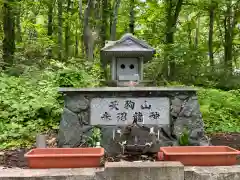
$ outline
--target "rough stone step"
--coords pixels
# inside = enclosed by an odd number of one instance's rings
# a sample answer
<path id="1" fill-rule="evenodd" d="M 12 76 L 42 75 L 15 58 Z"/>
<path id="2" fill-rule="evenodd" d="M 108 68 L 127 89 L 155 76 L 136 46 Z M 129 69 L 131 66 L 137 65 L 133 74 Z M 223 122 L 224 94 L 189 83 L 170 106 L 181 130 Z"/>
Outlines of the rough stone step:
<path id="1" fill-rule="evenodd" d="M 8 168 L 0 167 L 0 180 L 107 180 L 105 175 L 106 171 L 104 173 L 104 168 L 92 168 L 70 169 L 28 169 L 12 168 Z M 221 167 L 184 167 L 184 180 L 240 180 L 240 166 L 223 166 Z M 126 180 L 135 180 L 129 176 Z M 130 166 L 129 168 L 129 173 L 133 172 Z M 176 180 L 175 176 L 174 179 L 166 179 L 169 180 Z M 114 170 L 109 171 L 116 171 L 116 165 Z M 146 167 L 146 162 L 144 166 Z M 146 178 L 142 179 L 147 180 Z M 120 174 L 122 173 L 117 173 Z"/>
<path id="2" fill-rule="evenodd" d="M 239 165 L 237 166 L 225 166 L 207 167 L 185 167 L 184 170 L 184 176 L 185 180 L 240 180 L 240 167 Z"/>
<path id="3" fill-rule="evenodd" d="M 102 169 L 91 168 L 71 169 L 28 169 L 12 168 L 8 168 L 0 167 L 0 180 L 50 180 L 95 180 L 95 173 L 102 170 Z"/>

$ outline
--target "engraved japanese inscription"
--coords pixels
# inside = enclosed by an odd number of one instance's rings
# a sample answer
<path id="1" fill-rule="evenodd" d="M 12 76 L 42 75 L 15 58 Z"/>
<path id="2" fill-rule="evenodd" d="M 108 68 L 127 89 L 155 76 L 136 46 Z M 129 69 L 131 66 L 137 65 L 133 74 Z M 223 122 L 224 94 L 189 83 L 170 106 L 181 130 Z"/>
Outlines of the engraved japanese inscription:
<path id="1" fill-rule="evenodd" d="M 170 118 L 169 119 L 170 109 L 170 104 L 169 99 L 164 97 L 160 98 L 154 98 L 93 98 L 91 101 L 91 112 L 90 121 L 91 125 L 124 125 L 133 123 L 146 124 L 155 125 L 153 124 L 164 125 L 169 124 Z"/>

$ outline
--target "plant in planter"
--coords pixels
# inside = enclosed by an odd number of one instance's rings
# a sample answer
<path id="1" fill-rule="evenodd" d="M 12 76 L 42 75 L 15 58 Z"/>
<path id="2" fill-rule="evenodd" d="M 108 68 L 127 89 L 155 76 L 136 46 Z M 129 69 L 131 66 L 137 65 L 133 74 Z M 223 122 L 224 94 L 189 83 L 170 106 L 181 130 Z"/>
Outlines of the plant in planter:
<path id="1" fill-rule="evenodd" d="M 182 131 L 181 135 L 178 140 L 178 144 L 181 146 L 189 146 L 190 145 L 189 136 L 190 138 L 190 133 L 188 129 L 186 128 L 184 128 L 183 133 Z"/>
<path id="2" fill-rule="evenodd" d="M 87 138 L 87 146 L 90 147 L 101 147 L 100 144 L 100 142 L 102 138 L 102 134 L 101 130 L 98 126 L 94 126 L 96 127 L 93 127 L 91 136 Z M 105 159 L 103 155 L 100 159 L 100 165 L 103 166 L 104 166 L 105 162 Z"/>
<path id="3" fill-rule="evenodd" d="M 103 165 L 104 149 L 100 147 L 100 143 L 101 137 L 102 136 L 101 129 L 97 127 L 93 127 L 91 130 L 92 132 L 91 136 L 86 138 L 86 140 L 85 144 L 87 144 L 87 147 L 79 148 L 39 148 L 33 149 L 27 153 L 25 155 L 28 161 L 28 166 L 31 168 L 36 168 L 40 169 L 45 168 L 77 168 L 96 167 L 100 167 Z M 63 163 L 59 163 L 60 158 Z"/>
<path id="4" fill-rule="evenodd" d="M 188 129 L 184 127 L 184 129 L 179 138 L 178 137 L 178 142 L 179 146 L 171 147 L 162 147 L 160 148 L 160 152 L 158 152 L 158 160 L 161 161 L 179 161 L 185 166 L 229 166 L 236 165 L 237 163 L 237 156 L 240 153 L 236 150 L 227 146 L 191 146 L 190 139 L 190 133 Z M 185 147 L 180 147 L 180 146 L 184 146 Z"/>
<path id="5" fill-rule="evenodd" d="M 98 143 L 100 143 L 102 136 L 101 130 L 98 126 L 94 126 L 96 127 L 93 127 L 91 131 L 92 131 L 92 133 L 90 137 L 88 137 L 87 143 L 88 147 L 95 147 L 101 145 Z"/>

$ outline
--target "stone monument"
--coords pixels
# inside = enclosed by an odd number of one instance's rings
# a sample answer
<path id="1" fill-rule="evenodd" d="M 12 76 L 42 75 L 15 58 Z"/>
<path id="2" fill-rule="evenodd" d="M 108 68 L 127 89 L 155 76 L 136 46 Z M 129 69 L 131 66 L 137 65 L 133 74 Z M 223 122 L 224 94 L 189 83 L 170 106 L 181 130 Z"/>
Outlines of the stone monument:
<path id="1" fill-rule="evenodd" d="M 150 61 L 156 51 L 145 42 L 138 39 L 130 34 L 126 34 L 119 41 L 109 41 L 101 51 L 101 57 L 103 61 L 111 64 L 111 80 L 108 80 L 113 87 L 83 88 L 60 88 L 60 92 L 64 93 L 64 107 L 59 131 L 58 142 L 58 147 L 78 147 L 82 145 L 90 135 L 90 131 L 94 126 L 98 126 L 101 130 L 102 135 L 101 144 L 109 154 L 128 153 L 150 153 L 158 152 L 160 146 L 172 146 L 179 145 L 179 139 L 186 128 L 189 133 L 189 145 L 194 145 L 198 146 L 210 144 L 204 133 L 204 125 L 199 106 L 196 89 L 179 87 L 145 87 L 143 77 L 143 66 L 144 62 Z"/>

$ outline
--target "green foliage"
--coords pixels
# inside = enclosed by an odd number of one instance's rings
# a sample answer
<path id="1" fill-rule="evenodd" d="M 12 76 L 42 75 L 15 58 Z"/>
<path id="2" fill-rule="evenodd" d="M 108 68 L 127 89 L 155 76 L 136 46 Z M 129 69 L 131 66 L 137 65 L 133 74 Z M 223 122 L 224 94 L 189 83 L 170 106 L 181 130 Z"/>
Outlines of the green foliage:
<path id="1" fill-rule="evenodd" d="M 180 137 L 179 138 L 178 142 L 180 146 L 186 146 L 190 145 L 189 139 L 190 135 L 189 130 L 186 128 L 184 128 L 183 132 L 182 132 Z"/>
<path id="2" fill-rule="evenodd" d="M 53 63 L 53 68 L 59 68 L 55 72 L 51 70 L 45 70 L 44 72 L 40 72 L 36 69 L 33 70 L 21 75 L 20 77 L 10 76 L 2 73 L 0 76 L 0 129 L 0 148 L 6 148 L 31 145 L 34 142 L 36 133 L 41 132 L 45 132 L 49 130 L 57 130 L 59 126 L 60 116 L 63 108 L 61 96 L 58 92 L 57 89 L 60 85 L 65 86 L 84 87 L 97 85 L 98 72 L 98 65 L 91 65 L 91 68 L 85 65 L 85 69 L 64 67 L 64 64 L 59 64 L 57 65 Z M 65 72 L 71 72 L 69 74 Z"/>
<path id="3" fill-rule="evenodd" d="M 91 131 L 91 135 L 92 136 L 88 137 L 87 145 L 90 147 L 95 147 L 96 145 L 96 143 L 101 141 L 102 133 L 101 134 L 101 129 L 97 127 L 93 127 L 93 129 Z"/>
<path id="4" fill-rule="evenodd" d="M 199 95 L 199 99 L 202 115 L 203 113 L 203 118 L 205 122 L 205 127 L 206 131 L 210 133 L 217 132 L 240 132 L 240 90 L 225 91 L 214 89 L 201 89 L 198 94 Z"/>
<path id="5" fill-rule="evenodd" d="M 75 67 L 77 66 L 73 64 L 68 65 L 68 67 L 61 70 L 56 75 L 56 80 L 58 84 L 59 87 L 89 87 L 98 86 L 100 82 L 99 80 L 100 76 L 100 72 L 101 72 L 99 63 L 93 63 L 95 64 L 89 63 L 89 64 L 81 62 L 81 66 L 79 67 Z"/>
<path id="6" fill-rule="evenodd" d="M 42 80 L 40 81 L 25 77 L 18 77 L 8 76 L 1 73 L 0 80 L 0 96 L 1 102 L 0 107 L 1 115 L 0 113 L 1 128 L 3 133 L 0 134 L 0 145 L 3 146 L 14 139 L 18 139 L 28 137 L 26 141 L 32 138 L 36 132 L 44 131 L 50 128 L 53 129 L 57 129 L 58 127 L 57 118 L 58 120 L 61 110 L 61 109 L 57 100 L 58 94 L 54 85 L 46 80 Z"/>

